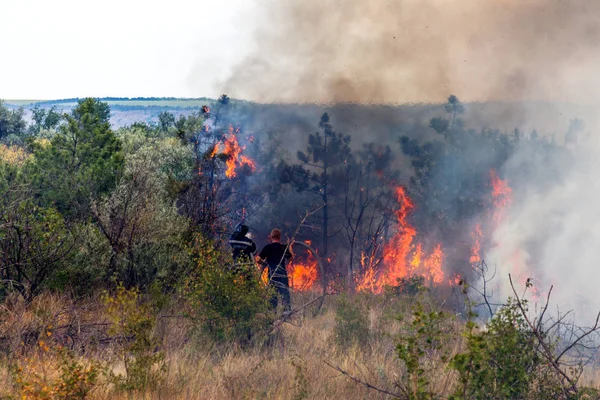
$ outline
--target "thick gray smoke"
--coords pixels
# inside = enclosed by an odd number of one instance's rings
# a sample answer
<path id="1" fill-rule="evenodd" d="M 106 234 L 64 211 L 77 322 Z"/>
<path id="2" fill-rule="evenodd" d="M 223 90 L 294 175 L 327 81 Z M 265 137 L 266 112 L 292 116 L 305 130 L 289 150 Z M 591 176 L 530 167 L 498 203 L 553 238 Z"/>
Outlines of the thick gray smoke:
<path id="1" fill-rule="evenodd" d="M 258 5 L 264 9 L 264 16 L 255 35 L 257 50 L 235 68 L 224 89 L 233 96 L 263 102 L 344 102 L 377 103 L 440 102 L 451 92 L 468 101 L 507 100 L 524 100 L 529 99 L 568 102 L 600 103 L 600 77 L 596 72 L 600 64 L 600 2 L 587 0 L 290 0 L 257 0 Z"/>

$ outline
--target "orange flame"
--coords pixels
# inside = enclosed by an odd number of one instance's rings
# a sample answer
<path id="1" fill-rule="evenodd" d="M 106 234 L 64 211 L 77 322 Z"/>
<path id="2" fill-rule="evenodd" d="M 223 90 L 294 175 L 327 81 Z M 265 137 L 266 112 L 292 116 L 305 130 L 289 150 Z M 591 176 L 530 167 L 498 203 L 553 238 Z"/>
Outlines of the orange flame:
<path id="1" fill-rule="evenodd" d="M 477 224 L 474 229 L 471 233 L 471 237 L 474 242 L 471 248 L 471 255 L 469 260 L 472 265 L 478 265 L 481 261 L 481 240 L 483 235 L 482 231 L 481 224 Z"/>
<path id="2" fill-rule="evenodd" d="M 458 286 L 460 285 L 462 281 L 462 277 L 457 273 L 454 273 L 451 279 L 448 280 L 449 285 L 452 286 Z"/>
<path id="3" fill-rule="evenodd" d="M 216 156 L 216 155 L 219 151 L 220 147 L 219 143 L 216 143 L 211 153 L 210 157 L 212 158 Z"/>
<path id="4" fill-rule="evenodd" d="M 388 244 L 385 249 L 386 256 L 384 260 L 387 268 L 383 284 L 395 285 L 399 279 L 408 276 L 409 270 L 407 261 L 411 251 L 411 246 L 414 238 L 417 232 L 405 219 L 414 208 L 414 204 L 406 193 L 404 187 L 397 187 L 396 194 L 400 207 L 396 212 L 396 216 L 399 228 L 397 233 Z"/>
<path id="5" fill-rule="evenodd" d="M 363 274 L 356 279 L 356 290 L 368 290 L 379 294 L 385 285 L 396 285 L 399 279 L 419 275 L 424 277 L 432 283 L 439 284 L 444 282 L 443 262 L 444 256 L 441 244 L 436 245 L 431 254 L 427 255 L 423 249 L 423 243 L 413 243 L 418 231 L 408 223 L 407 218 L 414 208 L 414 204 L 406 192 L 404 187 L 398 187 L 396 191 L 397 199 L 400 206 L 396 213 L 399 230 L 384 248 L 384 260 L 385 270 L 379 277 L 373 265 L 372 261 L 363 255 L 360 262 L 363 267 Z"/>
<path id="6" fill-rule="evenodd" d="M 252 172 L 256 170 L 255 162 L 247 156 L 241 154 L 245 147 L 246 146 L 240 146 L 236 134 L 239 130 L 234 131 L 233 127 L 230 125 L 228 134 L 224 137 L 222 153 L 228 156 L 226 160 L 226 169 L 225 174 L 228 178 L 232 178 L 236 176 L 236 168 L 243 166 L 248 166 Z M 214 157 L 221 149 L 221 144 L 217 143 L 213 149 L 210 157 Z"/>
<path id="7" fill-rule="evenodd" d="M 309 255 L 307 261 L 303 263 L 295 261 L 288 264 L 288 274 L 290 278 L 290 286 L 296 291 L 308 291 L 312 289 L 317 279 L 318 274 L 317 261 L 312 255 Z"/>
<path id="8" fill-rule="evenodd" d="M 492 217 L 493 221 L 499 222 L 503 218 L 504 212 L 505 207 L 509 205 L 512 201 L 511 197 L 512 191 L 506 180 L 501 180 L 494 169 L 490 170 L 490 175 L 492 187 L 492 196 L 494 209 Z"/>
<path id="9" fill-rule="evenodd" d="M 442 269 L 443 261 L 444 254 L 440 244 L 437 244 L 432 253 L 425 261 L 423 266 L 425 270 L 424 273 L 430 275 L 425 277 L 428 278 L 434 283 L 437 284 L 441 284 L 444 279 L 444 274 Z"/>
<path id="10" fill-rule="evenodd" d="M 355 277 L 355 289 L 360 292 L 367 291 L 377 293 L 380 291 L 381 287 L 377 280 L 377 274 L 378 270 L 375 268 L 374 261 L 372 256 L 370 257 L 363 253 L 362 252 L 360 263 L 362 267 L 363 273 Z"/>

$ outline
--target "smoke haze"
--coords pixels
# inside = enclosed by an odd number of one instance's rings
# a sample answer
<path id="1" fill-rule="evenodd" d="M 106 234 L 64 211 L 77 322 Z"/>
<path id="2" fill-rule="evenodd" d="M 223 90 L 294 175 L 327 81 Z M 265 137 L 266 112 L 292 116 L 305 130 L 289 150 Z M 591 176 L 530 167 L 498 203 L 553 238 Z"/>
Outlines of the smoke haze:
<path id="1" fill-rule="evenodd" d="M 600 2 L 585 0 L 398 0 L 394 1 L 372 0 L 260 0 L 259 4 L 265 12 L 265 22 L 255 35 L 257 50 L 237 66 L 221 88 L 234 96 L 261 102 L 342 103 L 346 102 L 386 104 L 443 102 L 451 92 L 467 102 L 482 102 L 467 107 L 466 121 L 477 128 L 489 125 L 505 129 L 528 126 L 557 133 L 560 143 L 570 118 L 583 116 L 589 129 L 598 125 L 596 104 L 600 104 L 600 54 L 598 47 L 600 36 Z M 600 309 L 600 299 L 595 295 L 600 263 L 600 184 L 598 180 L 600 143 L 593 135 L 584 141 L 580 135 L 571 153 L 557 159 L 543 159 L 533 148 L 520 148 L 501 172 L 514 189 L 514 199 L 493 236 L 494 246 L 485 253 L 485 259 L 497 269 L 503 295 L 512 294 L 505 278 L 510 271 L 518 278 L 535 276 L 543 289 L 555 284 L 555 300 L 561 307 L 575 308 L 581 316 Z M 516 102 L 517 106 L 493 106 L 489 113 L 484 112 L 491 102 Z M 528 165 L 529 173 L 523 174 L 524 165 Z M 579 109 L 572 103 L 588 105 Z"/>
<path id="2" fill-rule="evenodd" d="M 451 92 L 466 101 L 511 100 L 543 100 L 567 102 L 599 103 L 600 79 L 596 72 L 600 62 L 600 54 L 597 50 L 600 37 L 600 3 L 587 0 L 493 0 L 370 0 L 292 0 L 283 2 L 274 0 L 258 0 L 265 13 L 264 23 L 255 36 L 257 50 L 236 67 L 225 85 L 226 92 L 238 97 L 264 102 L 344 102 L 377 103 L 440 102 Z"/>

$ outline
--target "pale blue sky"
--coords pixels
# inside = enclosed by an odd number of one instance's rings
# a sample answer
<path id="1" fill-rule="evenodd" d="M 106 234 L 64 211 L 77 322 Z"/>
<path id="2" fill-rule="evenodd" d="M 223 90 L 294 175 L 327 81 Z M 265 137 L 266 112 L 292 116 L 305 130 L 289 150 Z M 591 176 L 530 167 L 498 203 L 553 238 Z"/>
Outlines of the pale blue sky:
<path id="1" fill-rule="evenodd" d="M 0 99 L 47 99 L 92 96 L 149 96 L 214 97 L 219 95 L 218 82 L 226 77 L 230 67 L 240 61 L 250 48 L 256 16 L 255 6 L 253 0 L 104 0 L 100 1 L 78 0 L 0 0 L 0 36 L 2 40 L 0 70 Z"/>

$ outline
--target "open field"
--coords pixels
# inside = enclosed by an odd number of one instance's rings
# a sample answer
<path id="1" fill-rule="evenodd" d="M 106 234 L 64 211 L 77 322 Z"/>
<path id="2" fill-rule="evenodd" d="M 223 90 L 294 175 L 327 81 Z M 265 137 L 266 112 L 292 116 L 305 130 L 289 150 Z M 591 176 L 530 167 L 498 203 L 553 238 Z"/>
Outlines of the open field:
<path id="1" fill-rule="evenodd" d="M 182 98 L 180 99 L 173 99 L 153 98 L 140 100 L 136 99 L 120 99 L 104 98 L 101 100 L 112 106 L 152 107 L 185 108 L 200 107 L 208 102 L 215 101 L 207 98 L 191 99 Z M 28 106 L 38 104 L 44 106 L 50 106 L 55 105 L 65 107 L 73 107 L 77 105 L 77 99 L 57 100 L 12 100 L 8 99 L 5 100 L 7 104 Z"/>
<path id="2" fill-rule="evenodd" d="M 233 344 L 216 344 L 208 338 L 194 332 L 192 322 L 184 317 L 185 304 L 167 306 L 157 314 L 154 333 L 161 343 L 155 350 L 164 355 L 163 370 L 155 375 L 157 381 L 149 381 L 136 390 L 118 389 L 109 374 L 126 374 L 123 358 L 124 344 L 111 331 L 111 319 L 99 297 L 76 301 L 65 296 L 43 295 L 28 306 L 18 301 L 3 304 L 0 334 L 3 355 L 0 364 L 0 395 L 6 396 L 27 394 L 27 398 L 43 398 L 43 387 L 51 388 L 64 377 L 59 374 L 62 364 L 61 349 L 68 348 L 74 352 L 74 360 L 82 366 L 95 366 L 99 372 L 87 396 L 91 399 L 119 399 L 134 398 L 157 399 L 386 399 L 395 397 L 383 392 L 395 393 L 401 399 L 412 390 L 405 363 L 400 360 L 397 346 L 403 343 L 402 339 L 414 334 L 411 315 L 419 303 L 426 312 L 438 312 L 442 310 L 430 296 L 393 298 L 385 296 L 357 295 L 347 299 L 365 313 L 358 318 L 345 310 L 336 296 L 329 296 L 323 304 L 305 308 L 274 332 L 268 341 L 243 347 Z M 444 318 L 442 329 L 446 339 L 420 356 L 427 390 L 441 399 L 449 397 L 459 387 L 458 374 L 450 368 L 450 359 L 465 349 L 462 320 L 448 312 Z M 580 381 L 581 385 L 598 388 L 600 384 L 600 371 L 589 365 Z M 295 308 L 316 298 L 317 294 L 301 293 L 294 296 Z M 19 383 L 27 385 L 29 391 L 17 388 Z M 349 325 L 342 324 L 344 317 L 353 320 Z M 14 368 L 22 368 L 15 379 Z"/>

